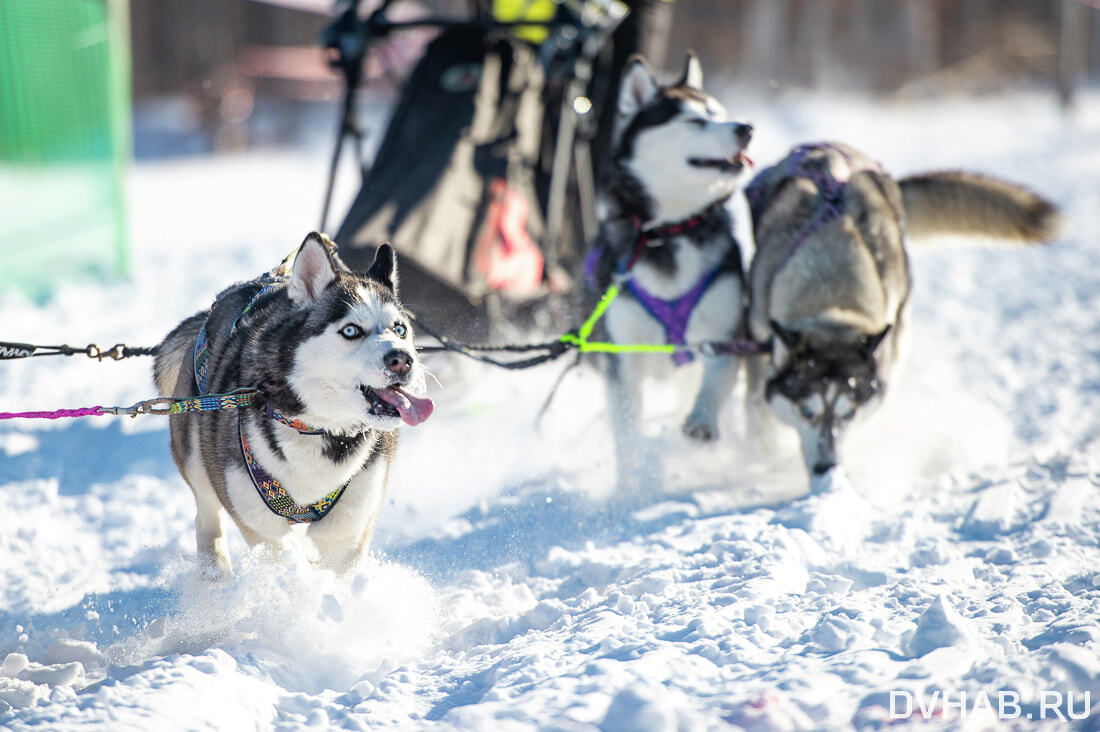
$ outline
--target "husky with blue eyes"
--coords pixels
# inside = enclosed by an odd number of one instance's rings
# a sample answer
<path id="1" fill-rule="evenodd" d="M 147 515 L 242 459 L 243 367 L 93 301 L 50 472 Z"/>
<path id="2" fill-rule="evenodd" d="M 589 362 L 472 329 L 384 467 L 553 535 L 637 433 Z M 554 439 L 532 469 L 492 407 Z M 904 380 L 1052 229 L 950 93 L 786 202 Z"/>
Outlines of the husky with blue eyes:
<path id="1" fill-rule="evenodd" d="M 896 181 L 871 159 L 845 144 L 826 143 L 797 146 L 779 163 L 761 172 L 745 190 L 753 213 L 756 250 L 750 273 L 749 331 L 754 341 L 772 343 L 770 363 L 750 358 L 749 410 L 753 433 L 760 434 L 769 420 L 766 409 L 799 432 L 806 469 L 816 475 L 824 474 L 840 462 L 840 441 L 851 422 L 869 413 L 884 397 L 899 357 L 909 309 L 910 278 L 906 241 L 941 235 L 973 235 L 1023 243 L 1046 242 L 1056 235 L 1060 218 L 1054 205 L 1016 184 L 971 173 L 947 172 L 921 174 Z"/>
<path id="2" fill-rule="evenodd" d="M 250 545 L 279 546 L 299 523 L 315 548 L 320 565 L 345 571 L 365 553 L 382 503 L 399 425 L 418 426 L 432 414 L 434 404 L 421 396 L 425 382 L 408 316 L 397 299 L 396 257 L 392 248 L 382 244 L 366 273 L 351 273 L 338 257 L 333 243 L 321 234 L 310 234 L 291 260 L 256 280 L 231 286 L 218 295 L 211 309 L 187 318 L 158 345 L 154 373 L 161 396 L 188 398 L 250 390 L 252 401 L 236 409 L 187 412 L 170 416 L 171 454 L 195 496 L 197 554 L 205 569 L 225 575 L 231 571 L 225 536 L 225 515 L 234 521 Z"/>

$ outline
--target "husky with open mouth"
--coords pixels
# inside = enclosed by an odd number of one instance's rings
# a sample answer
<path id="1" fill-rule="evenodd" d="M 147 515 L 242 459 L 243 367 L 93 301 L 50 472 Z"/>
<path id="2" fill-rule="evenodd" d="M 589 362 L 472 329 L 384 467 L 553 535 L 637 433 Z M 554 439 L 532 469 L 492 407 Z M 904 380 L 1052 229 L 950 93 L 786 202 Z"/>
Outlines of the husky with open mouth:
<path id="1" fill-rule="evenodd" d="M 750 334 L 758 342 L 772 341 L 771 360 L 750 359 L 749 411 L 753 434 L 766 434 L 770 411 L 799 432 L 806 470 L 822 475 L 841 461 L 841 441 L 850 424 L 868 414 L 884 397 L 901 353 L 909 310 L 910 276 L 906 241 L 941 235 L 973 235 L 1023 243 L 1047 242 L 1056 235 L 1061 221 L 1055 206 L 1017 184 L 973 173 L 941 172 L 916 175 L 897 181 L 866 155 L 841 143 L 798 145 L 780 162 L 760 173 L 746 191 L 753 212 L 756 252 L 751 269 Z"/>
<path id="2" fill-rule="evenodd" d="M 220 293 L 211 309 L 184 320 L 159 344 L 153 373 L 161 395 L 179 398 L 229 394 L 242 389 L 256 390 L 252 403 L 239 409 L 187 412 L 169 417 L 173 459 L 195 495 L 197 555 L 206 567 L 228 574 L 231 568 L 223 520 L 228 513 L 250 545 L 278 546 L 296 524 L 304 524 L 322 565 L 340 571 L 352 566 L 367 549 L 386 486 L 400 424 L 417 425 L 431 416 L 434 403 L 415 394 L 424 389 L 424 373 L 417 357 L 410 320 L 397 299 L 396 259 L 392 248 L 382 244 L 366 273 L 353 273 L 342 264 L 328 238 L 312 232 L 290 261 L 257 280 L 236 284 Z"/>
<path id="3" fill-rule="evenodd" d="M 608 174 L 603 187 L 600 231 L 588 260 L 588 277 L 599 292 L 615 279 L 622 283 L 621 294 L 611 304 L 602 321 L 608 339 L 616 343 L 683 345 L 707 341 L 729 341 L 741 336 L 744 302 L 742 256 L 725 203 L 749 181 L 752 162 L 744 154 L 752 134 L 751 124 L 729 120 L 723 106 L 702 89 L 703 77 L 698 59 L 689 53 L 682 77 L 673 85 L 661 86 L 639 56 L 632 59 L 622 77 Z M 635 482 L 640 451 L 637 439 L 643 378 L 659 375 L 673 364 L 666 356 L 629 354 L 608 356 L 609 401 L 621 484 Z M 737 358 L 730 355 L 703 355 L 702 381 L 682 429 L 691 438 L 705 442 L 717 437 L 717 412 L 734 386 Z M 694 358 L 690 352 L 677 352 L 673 360 L 679 366 Z"/>

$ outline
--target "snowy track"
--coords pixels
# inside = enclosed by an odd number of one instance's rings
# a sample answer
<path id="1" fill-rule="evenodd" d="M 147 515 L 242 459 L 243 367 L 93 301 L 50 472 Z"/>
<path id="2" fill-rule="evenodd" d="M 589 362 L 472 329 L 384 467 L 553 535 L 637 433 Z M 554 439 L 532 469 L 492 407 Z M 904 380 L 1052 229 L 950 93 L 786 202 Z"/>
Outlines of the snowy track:
<path id="1" fill-rule="evenodd" d="M 737 401 L 728 408 L 719 444 L 699 448 L 679 437 L 676 387 L 664 387 L 644 449 L 664 460 L 647 495 L 614 495 L 601 385 L 591 371 L 567 378 L 541 431 L 531 421 L 558 367 L 513 375 L 436 359 L 438 413 L 427 425 L 404 431 L 371 563 L 341 581 L 288 553 L 277 567 L 252 559 L 235 531 L 230 545 L 239 571 L 230 583 L 210 586 L 194 573 L 193 499 L 168 457 L 166 424 L 155 418 L 0 424 L 0 727 L 27 729 L 415 728 L 604 730 L 881 728 L 908 707 L 912 726 L 981 729 L 1045 722 L 1056 729 L 1100 700 L 1100 97 L 1086 96 L 1077 119 L 1065 121 L 1041 94 L 901 107 L 814 98 L 744 104 L 730 91 L 726 106 L 758 125 L 753 158 L 766 165 L 796 142 L 834 138 L 858 145 L 896 174 L 958 166 L 1025 182 L 1065 207 L 1072 229 L 1047 249 L 912 250 L 915 286 L 909 359 L 885 408 L 854 444 L 852 461 L 809 495 L 794 451 L 764 457 L 743 454 Z M 139 166 L 133 171 L 135 279 L 105 287 L 68 286 L 42 306 L 0 293 L 4 340 L 149 344 L 225 286 L 269 268 L 312 227 L 319 206 L 325 154 L 254 154 Z M 148 364 L 43 359 L 0 364 L 0 409 L 14 410 L 130 403 L 153 394 Z M 1081 726 L 1100 729 L 1100 710 Z"/>

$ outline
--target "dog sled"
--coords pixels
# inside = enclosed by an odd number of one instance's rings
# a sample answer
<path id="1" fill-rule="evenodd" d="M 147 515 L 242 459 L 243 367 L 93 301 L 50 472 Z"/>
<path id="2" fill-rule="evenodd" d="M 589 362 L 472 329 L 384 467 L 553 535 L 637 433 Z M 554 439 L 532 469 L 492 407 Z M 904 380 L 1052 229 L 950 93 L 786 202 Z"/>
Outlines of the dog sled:
<path id="1" fill-rule="evenodd" d="M 356 117 L 356 100 L 364 57 L 370 45 L 406 28 L 439 28 L 405 85 L 371 165 L 364 168 L 358 193 L 335 231 L 343 259 L 354 269 L 369 264 L 379 243 L 390 242 L 398 252 L 402 274 L 401 297 L 412 311 L 447 337 L 484 340 L 500 332 L 503 325 L 554 327 L 567 317 L 585 247 L 596 231 L 595 186 L 601 162 L 596 154 L 609 132 L 618 73 L 627 57 L 662 32 L 663 2 L 635 0 L 629 6 L 618 0 L 494 0 L 492 6 L 473 0 L 469 19 L 426 18 L 395 22 L 386 15 L 394 0 L 383 0 L 374 11 L 362 18 L 358 0 L 352 0 L 326 31 L 325 40 L 346 82 L 343 116 L 332 163 L 333 175 L 348 139 L 359 154 L 361 138 Z M 322 225 L 328 217 L 332 188 L 330 178 Z"/>

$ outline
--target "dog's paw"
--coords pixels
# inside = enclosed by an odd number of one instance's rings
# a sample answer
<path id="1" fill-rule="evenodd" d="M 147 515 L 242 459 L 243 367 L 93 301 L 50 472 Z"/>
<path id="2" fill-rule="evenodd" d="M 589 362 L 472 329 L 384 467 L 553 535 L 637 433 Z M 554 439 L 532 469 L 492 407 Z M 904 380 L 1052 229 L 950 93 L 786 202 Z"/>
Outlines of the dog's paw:
<path id="1" fill-rule="evenodd" d="M 687 421 L 683 426 L 683 432 L 691 439 L 702 442 L 708 442 L 717 438 L 717 428 L 713 425 L 703 422 L 699 422 Z"/>

